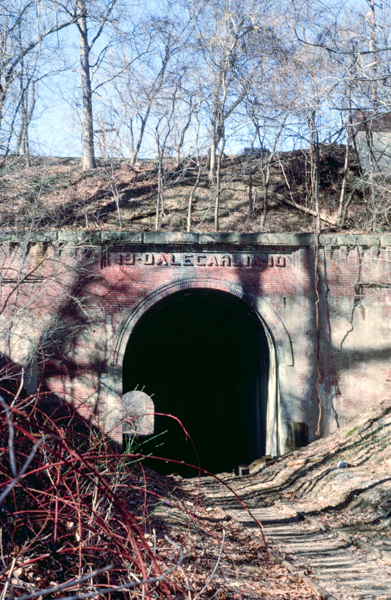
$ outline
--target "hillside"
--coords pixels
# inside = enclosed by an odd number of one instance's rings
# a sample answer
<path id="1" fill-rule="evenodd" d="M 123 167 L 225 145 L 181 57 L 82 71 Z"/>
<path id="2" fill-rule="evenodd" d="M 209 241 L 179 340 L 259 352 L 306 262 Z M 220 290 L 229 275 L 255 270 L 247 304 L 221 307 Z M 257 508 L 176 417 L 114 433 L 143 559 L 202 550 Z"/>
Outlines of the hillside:
<path id="1" fill-rule="evenodd" d="M 158 165 L 152 161 L 139 161 L 133 168 L 127 160 L 101 161 L 94 171 L 82 171 L 80 159 L 66 158 L 31 158 L 28 167 L 23 157 L 9 157 L 0 172 L 0 223 L 3 228 L 76 229 L 93 230 L 100 229 L 153 230 L 155 226 L 156 201 L 158 192 Z M 304 232 L 314 230 L 314 217 L 305 210 L 314 210 L 309 151 L 278 152 L 270 163 L 270 176 L 266 204 L 264 200 L 264 178 L 267 173 L 264 157 L 233 156 L 224 158 L 221 169 L 220 196 L 220 230 L 231 232 Z M 322 145 L 320 151 L 319 198 L 323 229 L 331 231 L 345 229 L 359 232 L 370 230 L 372 225 L 372 215 L 365 178 L 361 177 L 358 161 L 351 150 L 347 172 L 345 197 L 346 217 L 342 226 L 338 222 L 338 212 L 344 172 L 345 145 Z M 178 167 L 169 161 L 163 165 L 163 210 L 160 215 L 159 229 L 185 232 L 189 196 L 197 181 L 198 169 L 193 160 L 187 158 Z M 199 182 L 194 194 L 192 213 L 192 230 L 201 232 L 214 231 L 214 200 L 216 196 L 216 185 L 210 184 L 205 158 L 201 165 Z M 384 189 L 378 203 L 378 229 L 389 230 Z M 249 210 L 249 184 L 254 205 L 253 215 Z"/>
<path id="2" fill-rule="evenodd" d="M 329 436 L 279 458 L 260 459 L 251 465 L 249 476 L 239 478 L 229 474 L 223 475 L 224 483 L 237 493 L 236 498 L 209 476 L 201 482 L 205 495 L 256 537 L 261 538 L 248 514 L 261 521 L 270 552 L 292 571 L 298 573 L 317 591 L 318 597 L 330 600 L 386 600 L 390 599 L 391 579 L 391 534 L 390 530 L 391 510 L 391 399 L 389 396 L 368 408 Z"/>
<path id="3" fill-rule="evenodd" d="M 257 494 L 261 495 L 266 494 L 269 501 L 284 507 L 288 514 L 303 514 L 315 516 L 323 521 L 325 525 L 353 535 L 357 541 L 369 542 L 391 559 L 391 397 L 387 397 L 342 426 L 327 438 L 321 439 L 278 460 L 265 467 L 253 463 L 252 470 L 253 474 L 249 479 L 257 482 Z"/>

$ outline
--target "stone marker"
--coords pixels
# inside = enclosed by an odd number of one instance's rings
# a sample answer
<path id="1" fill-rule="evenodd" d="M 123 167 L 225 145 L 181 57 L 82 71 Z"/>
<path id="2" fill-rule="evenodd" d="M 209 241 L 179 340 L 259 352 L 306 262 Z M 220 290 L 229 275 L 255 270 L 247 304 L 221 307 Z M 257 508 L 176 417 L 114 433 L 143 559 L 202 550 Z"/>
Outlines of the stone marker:
<path id="1" fill-rule="evenodd" d="M 136 434 L 142 436 L 150 435 L 154 433 L 154 415 L 155 409 L 154 404 L 150 396 L 143 392 L 139 391 L 126 392 L 122 397 L 123 415 L 123 434 Z"/>

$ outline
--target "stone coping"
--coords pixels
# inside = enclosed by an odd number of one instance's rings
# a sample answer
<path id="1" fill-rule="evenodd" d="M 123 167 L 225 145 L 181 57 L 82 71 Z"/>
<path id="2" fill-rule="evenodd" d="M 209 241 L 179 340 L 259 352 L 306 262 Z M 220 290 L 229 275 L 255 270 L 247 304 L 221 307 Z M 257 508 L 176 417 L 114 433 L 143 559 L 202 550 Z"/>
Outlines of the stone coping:
<path id="1" fill-rule="evenodd" d="M 0 230 L 0 244 L 7 242 L 25 244 L 34 243 L 71 244 L 89 244 L 96 245 L 127 244 L 164 245 L 169 244 L 182 245 L 237 245 L 305 247 L 314 245 L 315 237 L 312 233 L 202 233 L 167 232 L 87 231 L 60 230 L 56 231 L 33 231 L 17 233 L 12 231 Z M 361 234 L 348 234 L 334 233 L 332 234 L 320 234 L 319 239 L 320 246 L 338 247 L 343 246 L 353 247 L 357 246 L 372 247 L 391 247 L 391 233 Z"/>

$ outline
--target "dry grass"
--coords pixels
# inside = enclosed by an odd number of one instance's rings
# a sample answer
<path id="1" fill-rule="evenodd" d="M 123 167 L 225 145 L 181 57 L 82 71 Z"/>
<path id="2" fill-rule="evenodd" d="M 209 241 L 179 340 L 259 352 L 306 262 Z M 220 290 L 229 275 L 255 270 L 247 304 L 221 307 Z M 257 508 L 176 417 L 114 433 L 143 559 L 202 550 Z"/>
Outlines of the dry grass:
<path id="1" fill-rule="evenodd" d="M 134 168 L 126 161 L 102 161 L 95 170 L 83 173 L 79 159 L 55 158 L 33 158 L 27 167 L 21 157 L 9 157 L 0 172 L 0 221 L 3 228 L 18 229 L 28 227 L 55 229 L 105 229 L 154 230 L 157 190 L 157 165 L 152 162 L 138 162 Z M 255 198 L 255 211 L 249 215 L 249 195 L 248 190 L 250 165 L 247 157 L 226 157 L 222 164 L 220 226 L 221 231 L 248 232 L 271 231 L 276 232 L 313 231 L 313 217 L 283 203 L 281 198 L 286 197 L 307 208 L 313 208 L 310 179 L 309 152 L 296 151 L 278 154 L 272 162 L 265 223 L 262 229 L 263 204 L 262 159 L 252 158 L 252 191 Z M 185 231 L 188 199 L 197 175 L 195 163 L 188 158 L 178 168 L 171 162 L 165 163 L 164 208 L 160 218 L 160 230 Z M 322 213 L 333 217 L 337 216 L 344 161 L 344 146 L 324 146 L 321 151 L 320 172 L 320 202 Z M 205 159 L 199 185 L 195 194 L 192 216 L 192 230 L 201 232 L 214 230 L 213 201 L 216 189 L 209 181 Z M 349 229 L 364 230 L 370 228 L 371 214 L 364 194 L 358 189 L 353 195 L 346 225 Z M 349 166 L 347 192 L 351 191 L 358 181 L 358 166 L 352 159 Z M 326 231 L 330 225 L 322 223 Z"/>
<path id="2" fill-rule="evenodd" d="M 218 509 L 210 507 L 197 491 L 197 485 L 187 483 L 177 476 L 165 477 L 143 467 L 141 451 L 134 444 L 130 453 L 122 453 L 103 435 L 98 423 L 87 423 L 65 406 L 59 407 L 49 416 L 38 409 L 41 398 L 19 396 L 17 375 L 13 382 L 3 378 L 0 389 L 0 600 L 56 599 L 67 600 L 82 598 L 121 600 L 129 599 L 228 600 L 244 597 L 268 600 L 314 600 L 315 596 L 300 580 L 270 558 L 262 540 L 257 542 Z"/>

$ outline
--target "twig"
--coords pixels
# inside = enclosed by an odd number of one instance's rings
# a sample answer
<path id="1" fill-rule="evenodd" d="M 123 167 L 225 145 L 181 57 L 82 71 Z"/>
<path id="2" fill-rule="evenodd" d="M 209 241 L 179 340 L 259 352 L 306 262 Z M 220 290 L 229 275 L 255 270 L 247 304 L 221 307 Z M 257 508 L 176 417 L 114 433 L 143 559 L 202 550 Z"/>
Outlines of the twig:
<path id="1" fill-rule="evenodd" d="M 52 434 L 45 434 L 34 446 L 31 452 L 19 473 L 14 478 L 1 495 L 0 498 L 0 505 L 6 497 L 18 482 L 24 474 L 34 457 L 39 447 L 42 443 L 48 439 L 53 439 L 62 440 L 59 436 Z"/>
<path id="2" fill-rule="evenodd" d="M 12 562 L 9 573 L 8 574 L 2 594 L 0 598 L 0 600 L 5 600 L 7 591 L 12 575 L 16 561 L 17 560 L 15 556 L 12 561 Z"/>
<path id="3" fill-rule="evenodd" d="M 151 216 L 155 215 L 156 211 L 155 210 L 151 210 L 149 211 L 148 211 L 140 213 L 136 213 L 127 218 L 128 221 L 130 221 L 144 218 L 145 217 Z"/>
<path id="4" fill-rule="evenodd" d="M 13 477 L 17 477 L 17 472 L 14 451 L 14 428 L 12 422 L 10 411 L 8 406 L 0 394 L 0 402 L 3 407 L 5 412 L 8 425 L 9 433 L 8 441 L 9 459 Z"/>
<path id="5" fill-rule="evenodd" d="M 112 564 L 107 566 L 89 573 L 80 578 L 71 580 L 62 584 L 49 588 L 30 594 L 19 597 L 18 600 L 32 600 L 37 597 L 49 594 L 58 592 L 71 586 L 79 584 L 89 579 L 107 571 L 113 568 Z"/>
<path id="6" fill-rule="evenodd" d="M 191 589 L 185 570 L 181 567 L 179 567 L 179 571 L 180 571 L 183 577 L 187 587 L 188 595 L 189 600 L 191 600 Z"/>
<path id="7" fill-rule="evenodd" d="M 109 588 L 98 590 L 100 595 L 106 594 L 126 589 L 130 589 L 137 586 L 164 581 L 168 575 L 177 569 L 181 564 L 183 562 L 184 556 L 182 549 L 165 535 L 166 541 L 175 547 L 181 553 L 176 564 L 165 571 L 160 576 L 144 579 L 138 582 L 132 582 Z M 90 598 L 97 595 L 97 591 L 89 592 L 83 594 L 77 594 L 72 596 L 68 596 L 57 599 L 59 600 L 82 600 L 86 598 Z M 33 598 L 55 591 L 52 587 L 51 592 L 41 591 L 33 596 L 31 595 L 21 597 L 17 600 L 30 600 Z M 91 578 L 91 572 L 86 578 Z"/>
<path id="8" fill-rule="evenodd" d="M 215 574 L 221 559 L 222 554 L 224 546 L 225 538 L 225 531 L 223 528 L 223 535 L 220 550 L 219 555 L 216 562 L 212 572 L 210 576 L 200 592 L 198 592 L 194 598 L 194 600 L 196 600 L 205 590 L 209 584 L 212 580 Z"/>
<path id="9" fill-rule="evenodd" d="M 21 379 L 19 387 L 15 396 L 12 401 L 11 406 L 12 408 L 19 397 L 24 385 L 24 367 L 22 367 L 21 374 Z"/>
<path id="10" fill-rule="evenodd" d="M 2 563 L 6 570 L 7 567 L 6 562 L 5 564 L 3 545 L 3 529 L 4 528 L 0 527 L 0 555 Z M 0 576 L 4 571 L 4 570 L 0 572 Z"/>
<path id="11" fill-rule="evenodd" d="M 196 230 L 201 226 L 203 222 L 210 210 L 212 206 L 218 195 L 228 187 L 229 183 L 230 183 L 236 178 L 237 174 L 235 173 L 234 173 L 225 184 L 221 185 L 214 195 L 213 195 L 208 208 L 207 207 L 206 211 L 201 220 L 195 228 L 195 230 Z"/>
<path id="12" fill-rule="evenodd" d="M 274 195 L 281 201 L 291 206 L 292 206 L 301 211 L 311 215 L 317 217 L 317 213 L 313 210 L 302 206 L 291 200 L 286 199 L 285 197 L 280 194 L 276 193 Z M 326 217 L 320 213 L 320 219 L 325 222 L 329 224 L 334 226 L 338 224 L 338 220 L 331 217 Z"/>

